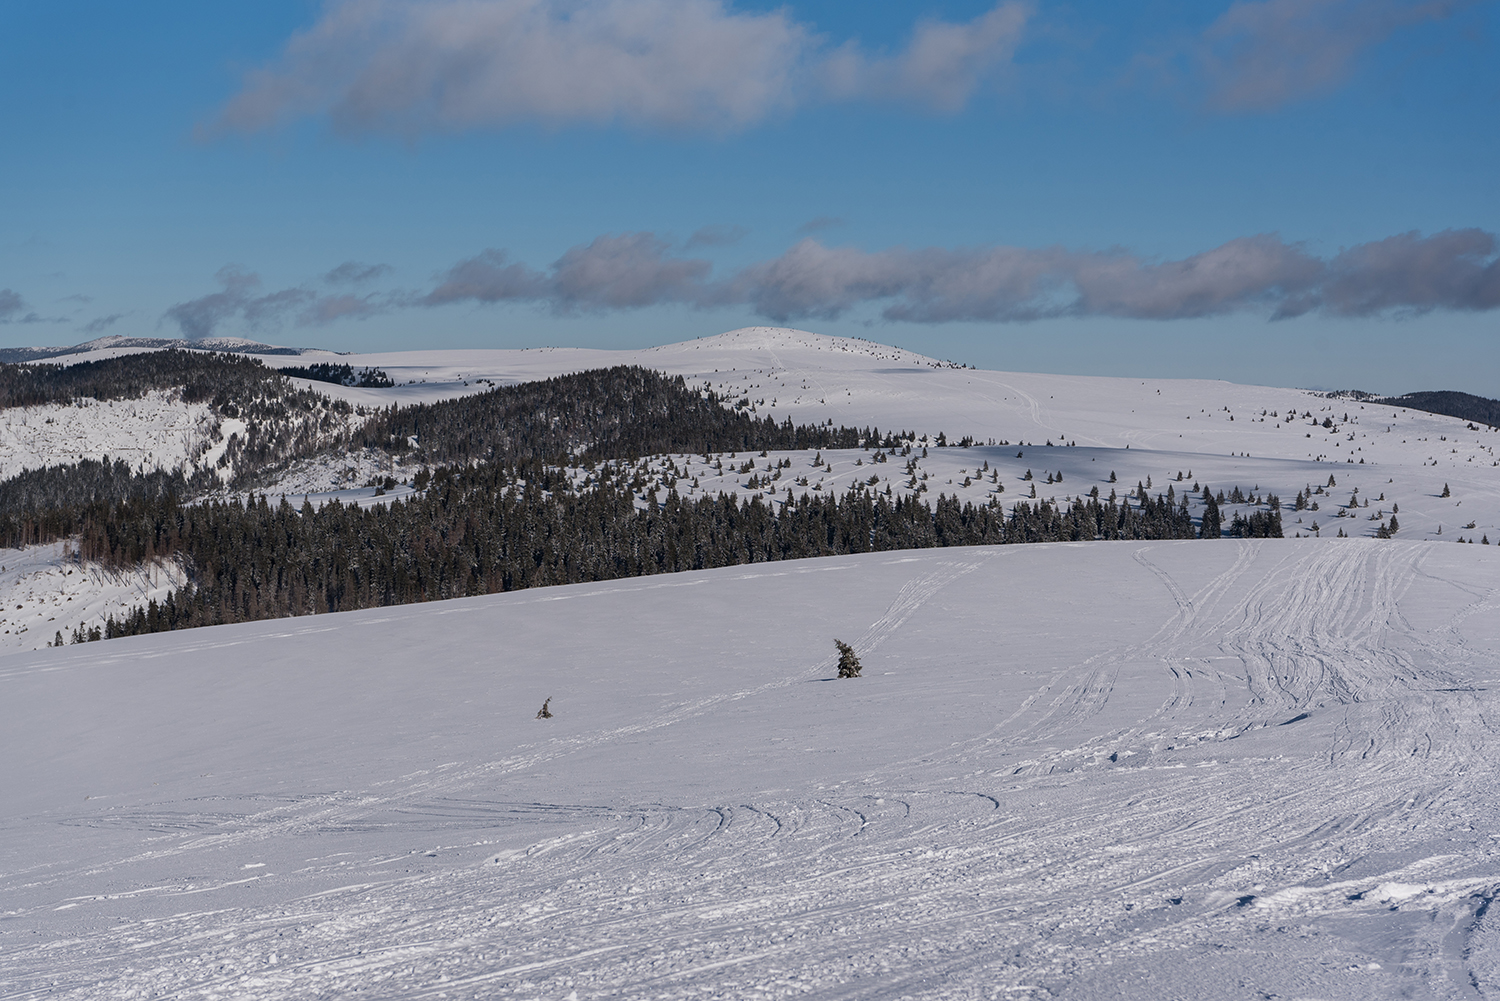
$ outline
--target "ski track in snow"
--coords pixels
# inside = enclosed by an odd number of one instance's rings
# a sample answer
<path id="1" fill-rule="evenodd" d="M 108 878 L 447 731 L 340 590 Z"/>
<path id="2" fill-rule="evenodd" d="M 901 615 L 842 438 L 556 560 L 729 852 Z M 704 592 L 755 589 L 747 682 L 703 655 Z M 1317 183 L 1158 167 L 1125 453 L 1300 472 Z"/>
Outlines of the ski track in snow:
<path id="1" fill-rule="evenodd" d="M 1498 746 L 1490 690 L 1497 663 L 1494 639 L 1467 638 L 1464 626 L 1493 625 L 1500 566 L 1487 549 L 1420 543 L 1310 540 L 1007 547 L 805 561 L 575 587 L 52 651 L 5 662 L 0 683 L 28 704 L 112 676 L 162 697 L 206 670 L 247 672 L 246 690 L 279 681 L 259 663 L 326 664 L 319 684 L 371 702 L 376 728 L 434 705 L 453 707 L 453 738 L 429 752 L 419 737 L 375 754 L 350 786 L 319 792 L 312 777 L 367 725 L 268 696 L 238 721 L 267 757 L 228 775 L 120 782 L 95 807 L 48 792 L 5 822 L 0 997 L 511 997 L 949 997 L 1245 996 L 1247 988 L 1306 997 L 1494 997 L 1498 935 L 1487 905 L 1500 887 L 1488 769 Z M 478 656 L 512 632 L 523 669 L 473 672 L 425 665 L 418 689 L 361 692 L 361 663 L 431 646 Z M 690 623 L 752 599 L 806 612 L 749 652 L 744 630 L 723 641 L 659 629 L 664 598 Z M 849 631 L 854 608 L 867 624 L 854 640 L 866 676 L 834 682 L 827 634 Z M 602 619 L 583 633 L 584 673 L 547 665 L 562 653 L 525 644 Z M 34 759 L 23 745 L 17 765 L 63 790 L 90 784 L 89 768 Z M 130 721 L 95 712 L 74 725 L 129 745 Z M 199 760 L 216 734 L 168 738 L 170 761 Z M 554 722 L 528 718 L 546 693 L 559 695 Z M 467 708 L 476 692 L 494 692 L 479 717 Z M 1047 638 L 1029 643 L 1018 623 L 1034 623 Z"/>
<path id="2" fill-rule="evenodd" d="M 783 455 L 648 459 L 660 490 L 682 463 L 678 491 L 785 497 L 881 478 L 874 488 L 1013 502 L 1130 489 L 1138 481 L 1292 495 L 1336 475 L 1317 512 L 1283 513 L 1286 531 L 1372 533 L 1382 504 L 1401 503 L 1398 538 L 1065 544 L 889 553 L 736 567 L 46 649 L 0 658 L 0 998 L 923 998 L 1500 998 L 1500 819 L 1490 775 L 1500 750 L 1500 551 L 1446 540 L 1500 532 L 1493 439 L 1453 419 L 1232 383 L 980 373 L 863 341 L 752 327 L 699 341 L 637 351 L 431 352 L 344 358 L 385 369 L 402 385 L 383 391 L 312 386 L 366 405 L 432 400 L 600 365 L 637 363 L 683 375 L 767 416 L 1018 441 L 871 463 L 869 453 L 827 451 L 821 468 L 799 455 L 770 493 L 736 470 L 753 457 L 761 479 Z M 70 594 L 92 615 L 163 581 L 106 581 L 77 572 L 59 546 L 6 553 L 0 587 L 28 645 Z M 302 463 L 280 489 L 370 504 L 381 458 Z M 32 461 L 58 461 L 57 412 L 6 418 Z M 832 637 L 852 642 L 865 676 L 837 681 Z M 1356 487 L 1371 509 L 1342 507 Z M 550 695 L 555 719 L 531 718 Z"/>

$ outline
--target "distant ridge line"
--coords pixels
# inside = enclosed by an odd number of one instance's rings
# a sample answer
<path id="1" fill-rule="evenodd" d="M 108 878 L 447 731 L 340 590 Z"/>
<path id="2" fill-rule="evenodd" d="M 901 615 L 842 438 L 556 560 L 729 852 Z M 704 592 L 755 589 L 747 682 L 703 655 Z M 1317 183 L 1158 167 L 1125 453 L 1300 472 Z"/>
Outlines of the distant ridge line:
<path id="1" fill-rule="evenodd" d="M 1500 401 L 1457 391 L 1430 391 L 1410 393 L 1392 397 L 1386 397 L 1360 390 L 1336 390 L 1316 394 L 1326 399 L 1340 399 L 1410 409 L 1482 423 L 1494 427 L 1500 427 Z"/>
<path id="2" fill-rule="evenodd" d="M 215 337 L 199 339 L 131 337 L 112 335 L 72 346 L 0 348 L 0 363 L 12 364 L 34 362 L 114 348 L 176 349 L 191 349 L 262 355 L 289 355 L 298 356 L 308 353 L 335 353 L 316 348 L 304 348 L 277 346 L 235 337 Z"/>
<path id="3" fill-rule="evenodd" d="M 1374 401 L 1386 405 L 1404 407 L 1485 424 L 1494 427 L 1500 427 L 1500 401 L 1457 391 L 1427 391 L 1406 394 L 1396 397 L 1381 398 Z"/>

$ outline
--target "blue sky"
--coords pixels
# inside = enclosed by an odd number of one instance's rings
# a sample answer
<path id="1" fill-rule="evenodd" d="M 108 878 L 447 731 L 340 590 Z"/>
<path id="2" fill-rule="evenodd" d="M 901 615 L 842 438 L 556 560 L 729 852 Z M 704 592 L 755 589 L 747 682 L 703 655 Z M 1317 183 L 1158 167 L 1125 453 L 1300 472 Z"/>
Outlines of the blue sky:
<path id="1" fill-rule="evenodd" d="M 1270 0 L 1236 3 L 718 3 L 711 0 L 399 0 L 114 4 L 64 1 L 0 6 L 0 36 L 11 39 L 0 83 L 0 345 L 69 344 L 100 335 L 234 335 L 342 350 L 559 344 L 624 347 L 678 340 L 763 321 L 865 337 L 988 368 L 1190 377 L 1387 391 L 1452 388 L 1500 397 L 1500 57 L 1500 3 L 1451 0 Z"/>

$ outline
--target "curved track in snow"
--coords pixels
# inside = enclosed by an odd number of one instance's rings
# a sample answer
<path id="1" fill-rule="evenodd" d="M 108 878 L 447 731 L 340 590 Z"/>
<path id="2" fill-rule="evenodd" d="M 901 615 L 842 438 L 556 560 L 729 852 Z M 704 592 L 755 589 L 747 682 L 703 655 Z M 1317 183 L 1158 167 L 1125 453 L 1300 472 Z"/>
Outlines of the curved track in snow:
<path id="1" fill-rule="evenodd" d="M 41 651 L 0 661 L 0 714 L 10 753 L 0 834 L 0 998 L 593 997 L 1047 998 L 1146 997 L 1500 997 L 1500 852 L 1491 776 L 1500 736 L 1493 693 L 1500 661 L 1500 558 L 1486 548 L 1353 540 L 1262 542 L 1098 544 L 931 551 L 737 568 Z M 866 667 L 858 681 L 834 681 L 832 636 L 851 640 Z M 531 718 L 550 694 L 556 719 Z"/>

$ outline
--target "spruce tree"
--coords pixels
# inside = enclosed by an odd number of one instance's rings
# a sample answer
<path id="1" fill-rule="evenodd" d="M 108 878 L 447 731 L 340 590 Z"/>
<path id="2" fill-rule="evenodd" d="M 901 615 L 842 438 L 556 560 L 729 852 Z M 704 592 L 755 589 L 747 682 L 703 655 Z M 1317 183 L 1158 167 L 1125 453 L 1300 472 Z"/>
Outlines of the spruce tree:
<path id="1" fill-rule="evenodd" d="M 1216 539 L 1221 537 L 1221 517 L 1218 505 L 1213 496 L 1206 496 L 1204 509 L 1201 522 L 1200 538 L 1207 539 Z"/>
<path id="2" fill-rule="evenodd" d="M 842 641 L 835 639 L 835 644 L 839 652 L 838 677 L 842 679 L 859 677 L 862 667 L 852 647 Z"/>

